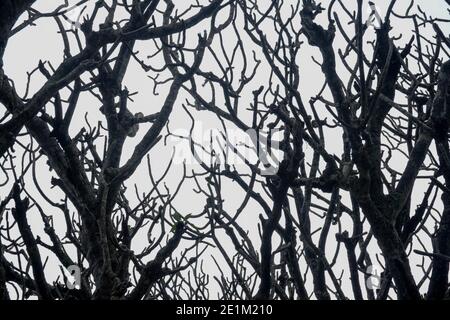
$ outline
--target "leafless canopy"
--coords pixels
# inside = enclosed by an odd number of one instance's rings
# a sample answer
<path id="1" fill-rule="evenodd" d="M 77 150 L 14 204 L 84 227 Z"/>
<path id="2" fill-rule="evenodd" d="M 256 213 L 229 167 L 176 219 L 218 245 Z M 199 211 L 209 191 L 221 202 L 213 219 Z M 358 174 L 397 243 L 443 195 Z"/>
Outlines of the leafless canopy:
<path id="1" fill-rule="evenodd" d="M 386 0 L 386 9 L 379 13 L 373 3 L 361 0 L 298 1 L 215 0 L 203 1 L 143 0 L 55 1 L 52 11 L 40 11 L 37 0 L 0 0 L 0 290 L 0 299 L 255 299 L 449 299 L 450 225 L 450 156 L 448 136 L 450 121 L 450 39 L 449 0 L 438 0 L 442 16 L 433 16 L 417 0 L 405 1 Z M 14 38 L 31 31 L 39 22 L 51 23 L 61 42 L 63 61 L 57 66 L 43 57 L 23 78 L 8 73 L 8 51 Z M 244 148 L 264 149 L 264 155 L 252 162 L 242 154 L 242 148 L 228 139 L 228 131 L 282 134 L 278 145 L 257 142 Z M 171 136 L 186 141 L 197 164 L 191 168 L 161 153 Z M 217 122 L 224 148 L 197 140 L 193 134 L 196 120 L 202 117 Z M 146 75 L 137 92 L 128 83 L 127 73 L 133 68 Z M 187 136 L 179 137 L 170 121 L 176 115 L 187 119 Z M 202 199 L 199 212 L 188 211 L 179 200 Z M 142 90 L 153 97 L 135 113 L 135 98 Z M 268 175 L 266 158 L 278 154 L 277 170 Z M 174 188 L 165 184 L 171 172 L 182 172 Z M 75 265 L 81 271 L 77 287 L 68 278 Z M 230 156 L 243 159 L 243 167 L 227 163 Z M 81 9 L 79 20 L 68 19 L 72 8 Z M 84 115 L 82 99 L 90 101 L 89 112 Z M 159 172 L 152 167 L 156 161 L 167 167 Z M 28 79 L 22 90 L 15 86 L 20 79 Z M 44 79 L 38 88 L 32 82 L 37 78 Z M 133 180 L 147 171 L 145 180 Z"/>

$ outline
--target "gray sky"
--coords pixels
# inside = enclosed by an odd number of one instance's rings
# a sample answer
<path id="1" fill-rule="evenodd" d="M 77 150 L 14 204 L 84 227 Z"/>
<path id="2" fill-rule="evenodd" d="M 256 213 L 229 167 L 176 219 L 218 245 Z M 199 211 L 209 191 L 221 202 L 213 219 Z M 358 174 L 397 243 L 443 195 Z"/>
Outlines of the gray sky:
<path id="1" fill-rule="evenodd" d="M 56 68 L 63 61 L 63 45 L 55 21 L 51 19 L 39 19 L 34 27 L 30 27 L 14 36 L 9 42 L 4 59 L 5 73 L 14 80 L 16 88 L 21 95 L 25 92 L 27 73 L 38 65 L 39 60 L 48 61 Z M 142 112 L 146 114 L 157 112 L 163 103 L 168 85 L 157 87 L 158 96 L 153 93 L 154 81 L 142 69 L 134 60 L 128 69 L 124 82 L 130 92 L 138 92 L 129 105 L 132 112 Z M 301 71 L 300 88 L 303 100 L 306 105 L 310 98 L 318 93 L 324 81 L 320 68 L 312 60 L 312 56 L 321 61 L 317 49 L 311 48 L 303 37 L 304 42 L 297 62 Z M 71 128 L 72 135 L 85 125 L 85 113 L 92 125 L 102 118 L 99 111 L 100 103 L 90 95 L 85 94 L 81 97 Z M 194 192 L 192 182 L 184 184 L 174 204 L 182 214 L 196 213 L 202 210 L 205 203 L 204 197 Z M 159 176 L 168 164 L 174 146 L 181 146 L 175 141 L 170 141 L 166 147 L 161 143 L 150 151 L 149 155 L 155 177 Z M 169 125 L 172 132 L 180 132 L 189 130 L 191 121 L 181 106 L 189 96 L 183 91 L 177 100 Z M 255 247 L 259 247 L 256 222 L 258 215 L 263 210 L 252 201 L 238 220 L 251 234 Z M 239 207 L 245 195 L 233 182 L 224 180 L 223 193 L 225 210 L 231 214 Z M 252 91 L 262 85 L 267 85 L 268 65 L 263 61 L 255 78 L 242 95 L 239 103 L 241 110 L 248 107 L 252 100 Z M 146 161 L 145 160 L 127 184 L 130 200 L 135 200 L 133 184 L 137 185 L 140 192 L 146 192 L 150 186 Z M 431 16 L 448 18 L 447 6 L 444 0 L 419 0 L 415 1 Z M 54 199 L 62 198 L 62 192 L 50 188 L 49 172 L 44 159 L 40 159 L 37 174 L 42 185 Z M 408 41 L 411 34 L 412 25 L 400 19 L 392 18 L 393 29 L 391 36 L 403 35 L 402 39 L 394 43 L 399 46 Z M 145 58 L 156 49 L 151 41 L 138 43 L 136 48 L 141 58 L 155 66 L 161 66 L 163 61 L 160 55 L 151 59 Z M 342 152 L 341 132 L 331 130 L 326 132 L 327 138 L 327 150 L 340 156 Z M 194 112 L 197 124 L 205 128 L 217 128 L 220 124 L 214 115 L 204 112 Z M 182 171 L 182 163 L 175 163 L 165 182 L 169 189 L 173 189 L 177 184 Z M 137 136 L 129 141 L 124 152 L 123 162 L 146 131 L 146 126 L 141 126 Z M 35 7 L 42 12 L 52 11 L 64 1 L 46 1 L 40 0 Z M 29 90 L 29 97 L 40 88 L 44 82 L 43 77 L 37 74 L 32 77 Z M 249 63 L 254 64 L 250 52 L 255 49 L 259 58 L 264 58 L 246 35 L 242 35 L 246 50 L 249 54 Z M 187 44 L 194 44 L 198 33 L 206 28 L 208 24 L 201 24 L 187 34 Z M 209 53 L 200 68 L 205 71 L 218 71 L 216 64 Z M 144 233 L 135 239 L 133 250 L 137 251 L 148 245 L 146 234 Z M 43 233 L 39 215 L 35 211 L 32 217 L 34 232 Z M 335 244 L 334 235 L 337 231 L 336 226 L 330 231 L 327 250 L 332 254 Z M 65 233 L 64 221 L 60 212 L 55 212 L 54 218 L 57 226 L 61 225 L 60 235 Z M 419 181 L 412 197 L 420 201 L 424 191 L 423 184 Z M 346 256 L 342 254 L 334 272 L 339 275 L 341 268 L 346 269 Z M 398 155 L 397 161 L 391 164 L 401 172 L 405 164 L 405 157 Z M 401 0 L 395 7 L 395 12 L 403 12 L 410 2 Z M 232 48 L 236 39 L 232 32 L 227 32 L 225 41 Z M 47 271 L 49 278 L 54 277 L 59 270 L 56 266 L 51 266 L 51 259 Z M 375 1 L 383 16 L 389 1 Z M 349 77 L 343 65 L 339 63 L 338 70 L 344 81 Z M 206 268 L 210 273 L 215 273 L 215 266 L 208 257 Z M 351 232 L 350 219 L 343 219 L 343 228 Z M 180 10 L 191 1 L 174 1 Z M 340 48 L 346 43 L 339 36 L 336 40 L 336 46 Z M 442 29 L 446 34 L 450 33 L 450 24 L 442 24 Z M 224 244 L 227 249 L 233 250 L 230 241 L 225 238 Z M 191 170 L 198 170 L 199 166 L 194 162 L 187 167 Z M 249 119 L 249 113 L 240 110 L 242 119 Z M 275 36 L 268 26 L 265 31 L 269 38 Z M 326 27 L 326 13 L 318 19 Z M 223 262 L 216 250 L 211 250 L 211 254 Z M 344 0 L 352 8 L 357 1 Z M 10 185 L 0 188 L 0 194 L 4 194 Z M 260 0 L 262 6 L 270 4 L 270 0 Z M 327 114 L 326 109 L 322 107 L 318 114 Z M 286 3 L 297 4 L 296 0 L 285 0 Z M 353 26 L 346 26 L 346 30 L 351 34 Z M 28 175 L 28 187 L 32 187 L 32 181 Z M 323 7 L 327 7 L 329 1 L 322 1 Z M 49 214 L 55 210 L 45 206 Z M 164 79 L 168 74 L 162 74 L 159 79 Z M 432 31 L 428 30 L 425 36 L 430 36 Z M 307 287 L 311 289 L 311 276 Z M 39 199 L 37 192 L 30 191 Z M 307 158 L 312 156 L 310 148 Z M 89 1 L 90 7 L 96 1 Z M 348 294 L 350 287 L 344 287 Z M 78 1 L 68 1 L 72 4 Z M 321 222 L 317 218 L 315 223 Z M 419 274 L 420 269 L 414 271 Z"/>

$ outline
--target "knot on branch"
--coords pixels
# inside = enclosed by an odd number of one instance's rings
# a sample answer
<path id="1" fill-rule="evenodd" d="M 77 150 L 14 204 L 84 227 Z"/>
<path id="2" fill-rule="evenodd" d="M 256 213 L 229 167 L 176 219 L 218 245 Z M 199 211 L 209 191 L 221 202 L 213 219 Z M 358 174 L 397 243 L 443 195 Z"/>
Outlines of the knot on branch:
<path id="1" fill-rule="evenodd" d="M 331 45 L 334 39 L 336 30 L 333 22 L 330 22 L 328 29 L 325 29 L 321 26 L 315 23 L 314 22 L 315 17 L 319 14 L 324 10 L 320 5 L 316 5 L 314 1 L 304 1 L 304 6 L 300 13 L 303 30 L 307 38 L 310 45 L 316 46 L 321 48 L 326 47 Z"/>

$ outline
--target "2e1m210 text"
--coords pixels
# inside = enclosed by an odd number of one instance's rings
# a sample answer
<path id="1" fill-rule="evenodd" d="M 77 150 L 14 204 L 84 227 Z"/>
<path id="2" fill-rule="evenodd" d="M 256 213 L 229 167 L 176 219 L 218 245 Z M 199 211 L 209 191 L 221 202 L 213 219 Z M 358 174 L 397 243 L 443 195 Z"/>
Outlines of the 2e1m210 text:
<path id="1" fill-rule="evenodd" d="M 221 315 L 270 315 L 273 313 L 273 309 L 272 305 L 268 304 L 222 304 L 218 307 L 206 306 L 189 306 L 183 303 L 183 306 L 177 307 L 176 314 L 179 315 L 201 315 L 205 318 L 212 314 Z"/>

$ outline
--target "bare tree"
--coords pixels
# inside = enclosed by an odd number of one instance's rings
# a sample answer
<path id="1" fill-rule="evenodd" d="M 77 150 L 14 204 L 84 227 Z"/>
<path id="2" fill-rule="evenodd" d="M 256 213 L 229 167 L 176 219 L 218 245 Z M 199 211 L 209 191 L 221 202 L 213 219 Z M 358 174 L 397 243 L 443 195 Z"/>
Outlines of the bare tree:
<path id="1" fill-rule="evenodd" d="M 54 19 L 64 47 L 64 61 L 57 67 L 42 61 L 27 76 L 26 94 L 21 98 L 12 80 L 1 70 L 0 101 L 6 111 L 0 123 L 1 166 L 4 177 L 0 207 L 0 297 L 55 299 L 251 299 L 445 299 L 449 297 L 450 227 L 450 153 L 448 140 L 450 109 L 449 19 L 432 16 L 414 0 L 407 4 L 389 0 L 383 14 L 371 2 L 328 0 L 325 8 L 314 0 L 282 1 L 230 0 L 195 1 L 183 11 L 172 0 L 110 1 L 96 1 L 91 12 L 74 28 L 67 28 L 68 2 L 45 14 L 34 8 L 34 1 L 3 1 L 0 5 L 0 60 L 10 37 L 28 30 L 38 19 Z M 132 114 L 133 94 L 126 86 L 125 75 L 132 64 L 139 67 L 152 80 L 154 93 L 164 86 L 166 94 L 161 105 Z M 194 169 L 153 152 L 157 146 L 162 148 L 170 137 L 187 141 L 191 157 L 199 163 Z M 96 99 L 101 116 L 96 125 L 80 124 L 80 100 L 83 95 Z M 221 134 L 200 142 L 194 133 L 199 118 L 213 116 Z M 175 204 L 177 197 L 186 197 L 186 192 L 201 195 L 203 203 L 197 214 Z M 173 130 L 169 121 L 176 111 L 192 121 L 185 137 Z M 143 187 L 129 182 L 139 168 L 147 166 L 149 174 Z M 82 269 L 79 287 L 72 286 L 66 270 L 76 265 Z M 29 98 L 30 81 L 37 72 L 47 81 Z M 174 190 L 164 183 L 176 166 L 183 172 Z M 155 178 L 150 159 L 162 159 L 167 168 Z M 249 138 L 242 144 L 232 140 L 230 131 L 240 132 Z M 145 42 L 153 51 L 144 59 L 136 46 Z M 31 211 L 39 214 L 42 232 L 28 218 Z M 49 270 L 61 264 L 60 276 L 49 282 Z M 136 253 L 138 237 L 147 234 L 145 248 Z M 36 173 L 49 168 L 48 182 L 42 183 Z M 48 195 L 48 185 L 64 195 L 60 200 Z M 315 69 L 322 84 L 315 88 L 310 71 Z M 447 1 L 440 1 L 445 15 L 450 13 Z M 65 226 L 52 223 L 58 216 L 64 218 Z M 230 158 L 242 159 L 243 167 L 231 163 Z M 301 68 L 307 59 L 312 63 L 307 72 Z M 75 4 L 81 8 L 89 1 L 83 0 Z M 154 58 L 159 57 L 164 66 L 156 65 Z M 374 272 L 374 265 L 380 264 L 380 274 Z M 183 186 L 193 186 L 188 192 Z"/>

